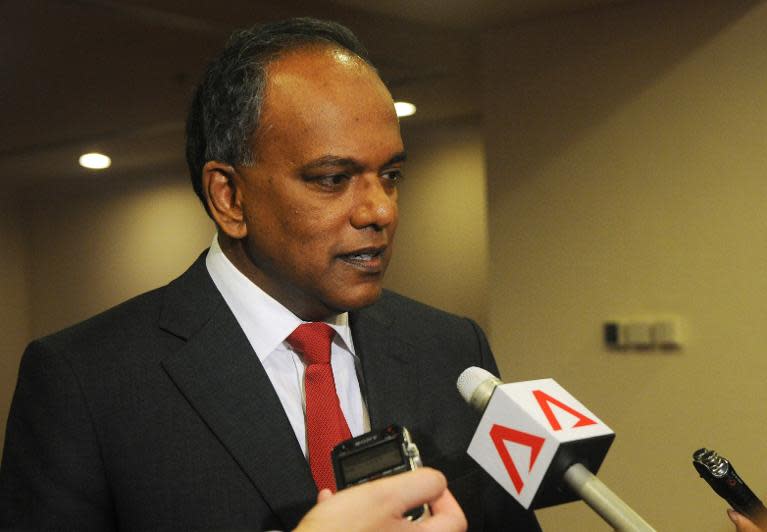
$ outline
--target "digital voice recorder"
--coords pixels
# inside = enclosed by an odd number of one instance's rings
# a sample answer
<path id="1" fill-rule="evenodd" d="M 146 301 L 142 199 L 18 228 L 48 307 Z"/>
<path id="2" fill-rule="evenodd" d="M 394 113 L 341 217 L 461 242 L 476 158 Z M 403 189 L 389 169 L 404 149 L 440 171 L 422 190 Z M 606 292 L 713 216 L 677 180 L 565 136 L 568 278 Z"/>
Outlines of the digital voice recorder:
<path id="1" fill-rule="evenodd" d="M 337 488 L 339 490 L 380 478 L 412 470 L 422 465 L 418 448 L 411 439 L 409 431 L 405 427 L 390 425 L 383 429 L 370 432 L 342 442 L 332 450 L 332 458 Z M 429 513 L 427 504 L 408 511 L 404 516 L 411 520 L 416 520 Z"/>

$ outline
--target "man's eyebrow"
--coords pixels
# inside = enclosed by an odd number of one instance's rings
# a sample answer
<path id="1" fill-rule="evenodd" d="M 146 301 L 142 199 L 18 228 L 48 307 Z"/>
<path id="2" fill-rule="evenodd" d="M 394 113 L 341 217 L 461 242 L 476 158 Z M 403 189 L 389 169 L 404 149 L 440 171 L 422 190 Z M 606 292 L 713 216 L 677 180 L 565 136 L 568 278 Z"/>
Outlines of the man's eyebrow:
<path id="1" fill-rule="evenodd" d="M 405 151 L 401 151 L 393 156 L 384 166 L 389 166 L 395 164 L 404 162 L 407 158 L 407 155 Z"/>
<path id="2" fill-rule="evenodd" d="M 325 155 L 302 166 L 299 170 L 303 173 L 315 170 L 321 170 L 330 167 L 342 167 L 354 172 L 362 171 L 364 167 L 360 162 L 353 158 L 330 155 Z M 406 161 L 407 156 L 405 150 L 396 154 L 386 161 L 382 167 L 386 167 Z"/>
<path id="3" fill-rule="evenodd" d="M 302 166 L 299 171 L 304 172 L 325 169 L 329 167 L 339 167 L 348 168 L 354 171 L 361 171 L 363 167 L 359 162 L 352 158 L 336 156 L 334 155 L 326 155 L 310 162 Z"/>

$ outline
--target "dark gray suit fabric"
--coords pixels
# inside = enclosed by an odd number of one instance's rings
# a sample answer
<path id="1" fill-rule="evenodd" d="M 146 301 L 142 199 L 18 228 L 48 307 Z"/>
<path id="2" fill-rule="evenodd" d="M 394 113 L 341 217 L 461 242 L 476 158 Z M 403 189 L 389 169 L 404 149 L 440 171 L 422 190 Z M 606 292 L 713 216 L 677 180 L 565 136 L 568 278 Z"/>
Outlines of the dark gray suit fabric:
<path id="1" fill-rule="evenodd" d="M 203 255 L 180 277 L 163 288 L 144 294 L 71 328 L 31 343 L 24 354 L 8 422 L 0 479 L 0 530 L 252 530 L 293 528 L 317 498 L 310 471 L 271 383 L 237 322 L 207 273 Z M 506 495 L 464 454 L 478 419 L 455 392 L 455 379 L 465 367 L 476 364 L 497 372 L 484 335 L 472 321 L 450 315 L 388 292 L 372 307 L 350 314 L 354 344 L 363 366 L 363 385 L 373 428 L 397 422 L 410 428 L 427 464 L 444 471 L 474 530 L 539 530 L 536 520 Z"/>

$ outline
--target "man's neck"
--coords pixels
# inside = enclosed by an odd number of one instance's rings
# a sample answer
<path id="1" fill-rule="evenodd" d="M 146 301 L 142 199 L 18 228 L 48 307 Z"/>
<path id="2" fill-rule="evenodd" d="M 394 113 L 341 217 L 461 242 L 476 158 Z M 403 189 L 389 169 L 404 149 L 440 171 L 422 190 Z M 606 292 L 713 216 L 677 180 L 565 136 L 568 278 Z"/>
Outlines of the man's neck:
<path id="1" fill-rule="evenodd" d="M 221 250 L 234 267 L 253 283 L 303 321 L 331 321 L 345 310 L 332 309 L 316 301 L 310 302 L 297 290 L 286 290 L 287 283 L 278 283 L 254 263 L 245 248 L 245 244 L 243 240 L 234 239 L 225 234 L 219 232 L 217 238 Z"/>

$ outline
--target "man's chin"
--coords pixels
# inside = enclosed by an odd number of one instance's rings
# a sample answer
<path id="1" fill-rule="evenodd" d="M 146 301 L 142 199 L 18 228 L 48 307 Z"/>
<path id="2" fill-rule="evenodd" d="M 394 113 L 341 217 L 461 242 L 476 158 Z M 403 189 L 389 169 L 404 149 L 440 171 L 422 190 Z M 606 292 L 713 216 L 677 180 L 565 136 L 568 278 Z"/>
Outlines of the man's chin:
<path id="1" fill-rule="evenodd" d="M 365 290 L 360 290 L 359 293 L 349 294 L 345 297 L 333 302 L 328 306 L 335 309 L 336 313 L 349 312 L 362 309 L 375 303 L 380 297 L 382 293 L 382 286 L 378 285 L 375 287 L 365 287 Z"/>

